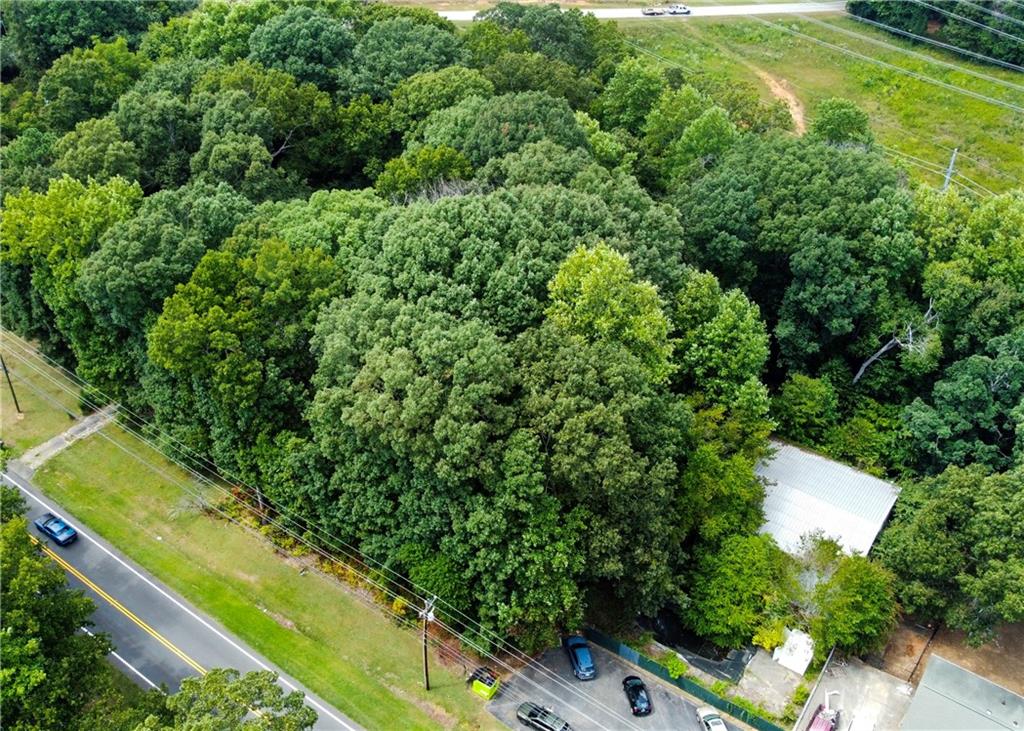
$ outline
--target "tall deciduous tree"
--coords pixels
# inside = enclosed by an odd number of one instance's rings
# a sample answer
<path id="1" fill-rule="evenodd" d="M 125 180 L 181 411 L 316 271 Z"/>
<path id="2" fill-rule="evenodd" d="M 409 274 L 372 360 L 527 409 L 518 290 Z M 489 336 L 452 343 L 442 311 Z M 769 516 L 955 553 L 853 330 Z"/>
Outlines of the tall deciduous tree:
<path id="1" fill-rule="evenodd" d="M 275 68 L 291 75 L 300 81 L 312 83 L 322 89 L 330 91 L 335 89 L 337 80 L 336 71 L 350 61 L 355 39 L 344 21 L 333 17 L 321 10 L 303 5 L 295 5 L 255 29 L 249 38 L 249 59 L 270 68 Z"/>
<path id="2" fill-rule="evenodd" d="M 637 281 L 626 257 L 603 244 L 591 249 L 577 248 L 563 263 L 549 285 L 551 304 L 547 311 L 548 316 L 559 328 L 588 342 L 607 341 L 619 344 L 638 357 L 648 370 L 653 381 L 662 381 L 671 374 L 672 345 L 668 337 L 671 323 L 663 311 L 657 289 L 648 282 Z"/>

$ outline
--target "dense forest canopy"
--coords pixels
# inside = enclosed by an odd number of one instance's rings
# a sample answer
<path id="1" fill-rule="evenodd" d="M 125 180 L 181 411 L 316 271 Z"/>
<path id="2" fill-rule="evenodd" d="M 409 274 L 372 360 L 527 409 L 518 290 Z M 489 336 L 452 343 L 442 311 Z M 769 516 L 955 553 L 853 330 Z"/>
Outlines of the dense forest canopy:
<path id="1" fill-rule="evenodd" d="M 794 136 L 783 108 L 713 76 L 665 71 L 634 56 L 616 27 L 574 10 L 500 3 L 463 30 L 425 10 L 351 0 L 49 3 L 4 0 L 2 269 L 3 325 L 36 341 L 110 398 L 120 400 L 214 463 L 227 478 L 253 484 L 275 510 L 358 547 L 499 633 L 535 650 L 598 609 L 625 617 L 671 609 L 705 636 L 730 645 L 762 636 L 795 610 L 824 647 L 869 650 L 888 629 L 897 608 L 985 636 L 997 622 L 1024 620 L 1024 539 L 1020 535 L 1024 433 L 1024 191 L 977 199 L 915 185 L 874 146 L 867 115 L 841 99 L 824 102 L 807 135 Z M 753 473 L 773 431 L 876 474 L 908 485 L 876 556 L 826 561 L 817 597 L 786 595 L 797 567 L 759 530 L 764 489 Z M 843 612 L 859 612 L 858 632 L 848 632 Z M 944 549 L 932 547 L 933 526 L 940 526 Z"/>

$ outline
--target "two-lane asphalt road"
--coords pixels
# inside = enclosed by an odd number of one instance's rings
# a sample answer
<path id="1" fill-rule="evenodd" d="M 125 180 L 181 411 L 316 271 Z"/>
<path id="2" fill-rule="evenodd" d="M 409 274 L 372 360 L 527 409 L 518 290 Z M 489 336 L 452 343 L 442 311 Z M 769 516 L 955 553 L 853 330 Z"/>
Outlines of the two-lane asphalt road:
<path id="1" fill-rule="evenodd" d="M 71 515 L 42 494 L 23 476 L 17 473 L 16 462 L 2 476 L 4 481 L 20 489 L 28 504 L 27 516 L 29 523 L 47 511 L 65 518 L 78 530 L 79 539 L 65 549 L 48 543 L 43 550 L 68 573 L 70 584 L 85 591 L 96 605 L 93 621 L 96 629 L 110 635 L 116 647 L 114 658 L 133 679 L 144 687 L 166 686 L 170 692 L 176 691 L 183 679 L 219 667 L 235 668 L 243 673 L 255 670 L 272 670 L 278 673 L 280 683 L 286 691 L 303 690 L 307 702 L 318 714 L 316 729 L 336 731 L 355 731 L 359 726 L 281 672 L 264 658 L 232 636 L 222 627 L 147 573 L 124 558 L 110 545 L 92 533 Z"/>
<path id="2" fill-rule="evenodd" d="M 666 21 L 702 17 L 713 17 L 807 13 L 828 13 L 843 12 L 845 8 L 845 0 L 819 2 L 789 2 L 734 5 L 691 6 L 691 15 L 678 15 L 646 16 L 642 14 L 640 7 L 624 8 L 580 8 L 585 12 L 589 13 L 600 19 L 647 19 L 653 21 Z M 450 10 L 437 12 L 440 16 L 453 21 L 471 21 L 479 10 Z M 665 8 L 668 3 L 662 4 L 652 2 L 651 5 Z"/>

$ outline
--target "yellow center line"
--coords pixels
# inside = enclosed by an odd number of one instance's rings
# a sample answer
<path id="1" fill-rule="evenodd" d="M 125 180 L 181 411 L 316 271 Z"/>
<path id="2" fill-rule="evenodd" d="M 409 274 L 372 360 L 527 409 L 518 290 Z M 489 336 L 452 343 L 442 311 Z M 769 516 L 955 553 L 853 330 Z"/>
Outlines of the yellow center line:
<path id="1" fill-rule="evenodd" d="M 73 575 L 125 616 L 200 674 L 205 675 L 206 669 L 186 654 L 162 635 L 128 609 L 116 599 L 102 589 L 46 545 L 40 543 L 42 551 L 67 571 Z M 32 541 L 40 542 L 33 535 Z"/>

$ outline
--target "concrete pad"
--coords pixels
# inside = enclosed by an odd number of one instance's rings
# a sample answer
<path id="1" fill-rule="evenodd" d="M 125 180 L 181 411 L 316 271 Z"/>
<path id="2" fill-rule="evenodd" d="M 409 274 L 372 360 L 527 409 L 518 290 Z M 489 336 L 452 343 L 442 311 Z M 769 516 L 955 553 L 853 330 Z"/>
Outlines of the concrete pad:
<path id="1" fill-rule="evenodd" d="M 841 709 L 838 731 L 890 731 L 898 728 L 910 704 L 913 689 L 911 685 L 854 658 L 847 660 L 845 664 L 833 662 L 825 672 L 807 706 L 810 710 L 801 721 L 797 731 L 803 731 L 809 721 L 809 713 L 820 704 L 825 703 L 825 694 L 834 691 L 840 691 L 840 697 L 833 699 L 833 705 Z"/>

